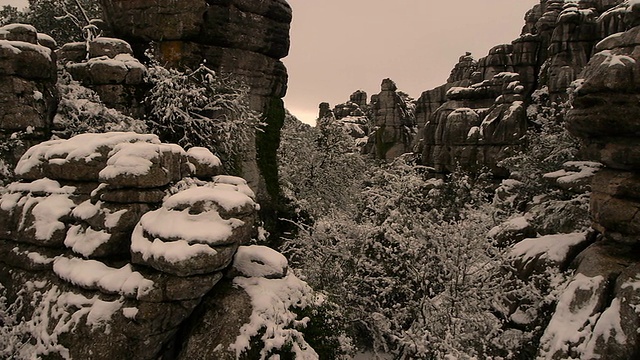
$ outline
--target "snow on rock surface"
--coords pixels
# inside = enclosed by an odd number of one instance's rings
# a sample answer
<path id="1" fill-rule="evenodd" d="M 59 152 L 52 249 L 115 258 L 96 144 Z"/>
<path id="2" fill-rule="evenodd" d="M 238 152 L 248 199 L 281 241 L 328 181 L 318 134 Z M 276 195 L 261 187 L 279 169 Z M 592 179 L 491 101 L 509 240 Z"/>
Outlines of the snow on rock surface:
<path id="1" fill-rule="evenodd" d="M 153 281 L 146 279 L 138 272 L 132 270 L 131 265 L 128 264 L 118 269 L 110 267 L 101 262 L 94 260 L 86 260 L 75 258 L 58 257 L 54 262 L 53 270 L 60 278 L 64 280 L 84 288 L 91 289 L 97 288 L 107 293 L 113 293 L 125 296 L 132 296 L 136 298 L 144 295 L 151 291 L 154 285 Z"/>
<path id="2" fill-rule="evenodd" d="M 141 219 L 132 236 L 131 250 L 135 261 L 182 277 L 191 274 L 204 274 L 219 270 L 230 263 L 237 247 L 252 237 L 255 231 L 254 224 L 257 205 L 251 198 L 239 191 L 235 185 L 215 184 L 211 186 L 202 186 L 190 187 L 167 198 L 160 209 L 146 213 Z"/>
<path id="3" fill-rule="evenodd" d="M 576 192 L 584 192 L 590 190 L 590 183 L 593 176 L 603 167 L 602 163 L 585 161 L 571 161 L 563 164 L 564 169 L 549 173 L 543 175 L 544 178 L 555 182 L 560 187 L 564 189 Z"/>
<path id="4" fill-rule="evenodd" d="M 203 147 L 191 147 L 186 154 L 189 162 L 193 168 L 193 172 L 196 177 L 203 179 L 209 179 L 214 176 L 219 174 L 221 172 L 222 166 L 220 159 L 207 149 Z"/>
<path id="5" fill-rule="evenodd" d="M 182 166 L 185 152 L 180 146 L 173 144 L 155 144 L 142 142 L 134 143 L 121 143 L 115 146 L 108 155 L 106 166 L 99 173 L 100 180 L 118 187 L 142 187 L 146 188 L 157 187 L 166 185 L 172 181 L 176 181 L 182 178 Z"/>
<path id="6" fill-rule="evenodd" d="M 593 331 L 596 321 L 600 315 L 599 311 L 603 301 L 601 288 L 605 285 L 605 278 L 601 276 L 589 277 L 578 273 L 561 295 L 552 318 L 541 340 L 539 359 L 551 359 L 563 354 L 569 354 L 574 358 L 582 358 L 585 354 L 587 342 Z"/>
<path id="7" fill-rule="evenodd" d="M 165 207 L 172 210 L 177 210 L 192 206 L 196 206 L 199 204 L 205 209 L 215 206 L 223 209 L 226 211 L 241 210 L 248 207 L 252 210 L 256 208 L 257 205 L 252 198 L 242 191 L 244 189 L 235 184 L 231 184 L 220 181 L 215 183 L 216 185 L 212 187 L 197 187 L 185 190 L 168 198 L 164 203 Z M 229 176 L 222 178 L 219 175 L 216 180 L 224 179 L 230 182 L 228 179 L 239 179 L 243 181 L 243 179 Z M 246 186 L 246 182 L 240 185 L 241 186 Z"/>
<path id="8" fill-rule="evenodd" d="M 115 132 L 103 134 L 82 134 L 66 140 L 50 140 L 32 147 L 22 156 L 15 169 L 17 175 L 29 180 L 35 180 L 45 177 L 56 177 L 49 174 L 56 168 L 69 164 L 79 163 L 85 166 L 96 165 L 95 180 L 98 180 L 97 174 L 105 166 L 99 166 L 107 161 L 109 152 L 118 144 L 125 143 L 145 142 L 155 144 L 160 144 L 159 138 L 155 135 L 124 132 Z M 56 172 L 57 178 L 75 180 L 72 173 Z"/>
<path id="9" fill-rule="evenodd" d="M 508 255 L 512 258 L 517 258 L 523 261 L 530 261 L 534 259 L 547 259 L 552 262 L 559 263 L 566 261 L 571 248 L 586 241 L 587 237 L 587 233 L 574 233 L 572 234 L 563 234 L 549 235 L 538 238 L 532 238 L 526 239 L 514 245 Z"/>
<path id="10" fill-rule="evenodd" d="M 316 360 L 320 358 L 311 346 L 305 340 L 302 333 L 295 328 L 305 327 L 310 320 L 308 317 L 298 320 L 298 316 L 289 309 L 296 308 L 303 309 L 308 306 L 321 304 L 321 298 L 314 295 L 312 289 L 303 281 L 290 272 L 287 276 L 281 279 L 269 279 L 258 277 L 236 277 L 233 281 L 234 285 L 241 287 L 250 296 L 253 309 L 250 318 L 250 322 L 241 326 L 240 333 L 235 342 L 229 346 L 229 350 L 235 351 L 237 358 L 250 347 L 250 339 L 259 334 L 260 330 L 266 330 L 261 337 L 264 347 L 260 353 L 260 359 L 267 359 L 267 355 L 273 350 L 280 349 L 289 344 L 296 359 L 309 360 Z"/>
<path id="11" fill-rule="evenodd" d="M 259 207 L 245 179 L 231 176 L 211 176 L 208 181 L 190 177 L 188 154 L 178 145 L 161 144 L 157 136 L 131 133 L 81 134 L 68 140 L 51 140 L 30 148 L 17 165 L 22 180 L 0 190 L 0 253 L 0 273 L 12 277 L 12 296 L 27 286 L 30 293 L 21 293 L 25 302 L 31 305 L 19 334 L 34 341 L 23 348 L 30 353 L 78 359 L 105 359 L 124 358 L 122 354 L 136 347 L 136 359 L 156 359 L 166 343 L 190 317 L 194 309 L 224 276 L 223 271 L 229 267 L 239 246 L 248 243 L 256 233 L 255 223 Z M 269 276 L 276 272 L 280 278 L 286 274 L 286 259 L 271 254 L 252 255 L 264 268 L 248 274 Z M 194 150 L 193 154 L 208 166 L 221 164 L 210 152 Z"/>
<path id="12" fill-rule="evenodd" d="M 86 229 L 79 225 L 74 225 L 69 228 L 64 243 L 67 247 L 71 249 L 76 253 L 80 254 L 86 257 L 92 256 L 98 248 L 106 243 L 111 239 L 111 235 L 106 232 L 107 231 L 101 230 L 97 231 L 90 228 Z"/>
<path id="13" fill-rule="evenodd" d="M 241 275 L 247 277 L 282 278 L 287 275 L 288 267 L 288 262 L 285 256 L 278 252 L 270 248 L 263 246 L 251 245 L 253 246 L 243 246 L 239 247 L 231 268 Z"/>
<path id="14" fill-rule="evenodd" d="M 231 187 L 235 190 L 251 198 L 251 199 L 255 199 L 255 195 L 248 185 L 245 179 L 239 177 L 226 175 L 219 175 L 213 178 L 213 183 L 217 185 L 222 184 L 227 185 Z"/>

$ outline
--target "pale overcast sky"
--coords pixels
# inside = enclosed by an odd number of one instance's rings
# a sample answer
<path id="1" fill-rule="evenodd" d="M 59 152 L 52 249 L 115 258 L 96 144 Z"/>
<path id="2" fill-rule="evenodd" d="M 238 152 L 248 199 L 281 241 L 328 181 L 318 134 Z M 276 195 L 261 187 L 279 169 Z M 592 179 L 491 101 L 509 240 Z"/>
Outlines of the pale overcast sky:
<path id="1" fill-rule="evenodd" d="M 319 102 L 327 101 L 333 106 L 348 100 L 353 91 L 363 89 L 370 95 L 378 92 L 382 78 L 392 78 L 399 88 L 416 98 L 425 90 L 435 87 L 445 82 L 452 68 L 462 54 L 469 50 L 477 58 L 484 57 L 492 46 L 510 42 L 518 36 L 524 23 L 524 14 L 540 0 L 384 0 L 288 0 L 294 15 L 291 31 L 291 52 L 284 60 L 289 72 L 289 90 L 285 100 L 287 108 L 306 123 L 316 119 Z M 27 0 L 0 0 L 0 4 L 9 4 L 21 8 L 27 5 Z"/>
<path id="2" fill-rule="evenodd" d="M 347 101 L 352 92 L 359 89 L 365 90 L 370 95 L 379 92 L 382 79 L 389 78 L 394 80 L 400 89 L 417 99 L 423 91 L 443 84 L 460 56 L 470 50 L 476 59 L 485 56 L 490 48 L 500 43 L 509 43 L 519 35 L 524 22 L 524 14 L 539 0 L 401 0 L 391 1 L 369 0 L 288 0 L 293 10 L 294 18 L 291 30 L 291 54 L 284 60 L 289 72 L 289 90 L 285 100 L 287 108 L 303 121 L 308 122 L 316 119 L 318 104 L 323 101 L 329 102 L 332 106 Z"/>

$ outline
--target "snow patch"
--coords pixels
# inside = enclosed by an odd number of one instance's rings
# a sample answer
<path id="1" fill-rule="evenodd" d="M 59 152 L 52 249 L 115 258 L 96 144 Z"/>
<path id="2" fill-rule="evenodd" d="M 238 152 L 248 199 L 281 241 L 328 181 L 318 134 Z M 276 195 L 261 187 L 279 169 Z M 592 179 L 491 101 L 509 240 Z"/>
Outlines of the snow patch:
<path id="1" fill-rule="evenodd" d="M 602 287 L 605 280 L 604 276 L 588 277 L 582 274 L 577 274 L 564 291 L 560 297 L 553 316 L 541 340 L 540 354 L 542 358 L 552 358 L 556 352 L 565 353 L 569 346 L 580 355 L 585 354 L 586 341 L 592 333 L 594 325 L 600 315 L 598 311 L 599 299 L 597 295 L 597 290 Z M 574 302 L 578 298 L 585 300 L 580 302 Z"/>
<path id="2" fill-rule="evenodd" d="M 513 259 L 521 259 L 526 262 L 534 259 L 538 257 L 542 259 L 548 259 L 554 262 L 561 262 L 565 260 L 570 249 L 575 246 L 587 240 L 587 234 L 583 232 L 581 233 L 561 234 L 549 235 L 537 238 L 532 238 L 526 239 L 514 245 L 509 253 L 509 257 Z"/>
<path id="3" fill-rule="evenodd" d="M 85 229 L 80 225 L 74 225 L 69 228 L 64 242 L 65 246 L 69 248 L 73 251 L 86 257 L 90 256 L 102 245 L 106 243 L 111 239 L 111 235 L 103 230 L 97 231 L 89 227 Z"/>
<path id="4" fill-rule="evenodd" d="M 156 259 L 163 259 L 168 262 L 175 263 L 187 260 L 198 255 L 214 255 L 218 252 L 209 246 L 202 244 L 189 244 L 186 240 L 181 240 L 166 242 L 156 239 L 152 242 L 145 238 L 142 226 L 139 223 L 133 231 L 132 238 L 131 250 L 135 252 L 140 253 L 145 261 L 151 258 Z"/>
<path id="5" fill-rule="evenodd" d="M 212 167 L 220 167 L 222 164 L 219 158 L 206 148 L 202 147 L 193 147 L 188 150 L 186 154 L 191 157 L 197 160 L 201 164 L 208 165 Z"/>
<path id="6" fill-rule="evenodd" d="M 86 288 L 98 288 L 105 291 L 122 295 L 135 296 L 138 298 L 148 293 L 152 290 L 154 285 L 153 281 L 146 279 L 138 272 L 133 271 L 131 265 L 128 264 L 119 269 L 109 267 L 103 263 L 95 260 L 86 260 L 75 258 L 58 257 L 54 262 L 53 269 L 56 274 L 62 279 L 76 285 Z"/>
<path id="7" fill-rule="evenodd" d="M 274 250 L 265 246 L 251 245 L 253 246 L 239 246 L 233 262 L 233 268 L 243 275 L 249 277 L 264 277 L 271 278 L 276 277 L 280 278 L 285 276 L 288 268 L 288 262 L 285 256 Z"/>
<path id="8" fill-rule="evenodd" d="M 250 339 L 258 334 L 261 329 L 266 330 L 261 339 L 265 346 L 260 353 L 260 359 L 265 359 L 272 350 L 282 349 L 285 345 L 290 345 L 296 359 L 303 360 L 316 360 L 320 358 L 311 346 L 305 340 L 302 333 L 296 329 L 307 325 L 310 320 L 307 316 L 299 321 L 296 314 L 289 310 L 294 307 L 303 308 L 312 305 L 318 305 L 322 298 L 314 296 L 313 291 L 309 286 L 290 272 L 284 279 L 268 279 L 255 277 L 249 278 L 237 277 L 233 280 L 233 284 L 242 288 L 250 296 L 253 309 L 249 323 L 243 325 L 240 330 L 240 334 L 234 343 L 229 346 L 229 350 L 235 351 L 238 358 L 250 345 Z"/>
<path id="9" fill-rule="evenodd" d="M 102 156 L 100 149 L 112 148 L 118 144 L 123 143 L 145 142 L 156 144 L 160 144 L 160 140 L 156 135 L 144 134 L 139 134 L 131 132 L 110 132 L 112 133 L 100 134 L 89 133 L 77 135 L 70 139 L 64 140 L 60 139 L 47 141 L 32 147 L 22 156 L 15 169 L 16 175 L 24 175 L 34 168 L 46 163 L 57 160 L 62 163 L 82 160 L 87 163 L 96 158 Z"/>

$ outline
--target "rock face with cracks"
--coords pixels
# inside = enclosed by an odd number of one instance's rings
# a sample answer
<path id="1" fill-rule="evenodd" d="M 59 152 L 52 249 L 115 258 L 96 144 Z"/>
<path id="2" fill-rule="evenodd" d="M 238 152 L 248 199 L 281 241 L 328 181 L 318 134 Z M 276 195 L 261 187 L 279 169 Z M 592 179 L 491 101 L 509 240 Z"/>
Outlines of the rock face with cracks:
<path id="1" fill-rule="evenodd" d="M 159 1 L 143 0 L 124 1 L 120 0 L 101 0 L 106 19 L 114 35 L 127 41 L 132 45 L 134 52 L 139 58 L 151 42 L 154 54 L 160 63 L 179 68 L 188 67 L 195 70 L 202 63 L 218 72 L 232 74 L 250 87 L 250 105 L 252 109 L 264 115 L 264 121 L 267 125 L 263 132 L 257 135 L 256 146 L 246 150 L 241 172 L 255 191 L 262 203 L 277 195 L 277 172 L 271 166 L 275 161 L 280 129 L 284 121 L 284 107 L 281 99 L 286 93 L 287 75 L 286 68 L 280 60 L 289 53 L 289 27 L 292 17 L 291 7 L 283 0 L 247 1 L 163 0 Z"/>
<path id="2" fill-rule="evenodd" d="M 56 110 L 58 93 L 56 87 L 56 57 L 54 52 L 55 44 L 51 38 L 43 34 L 38 34 L 36 29 L 32 25 L 12 24 L 0 27 L 0 128 L 2 132 L 0 140 L 11 148 L 5 156 L 6 166 L 13 167 L 16 163 L 19 157 L 29 146 L 46 139 L 50 130 Z M 12 141 L 17 138 L 23 139 L 23 143 L 18 148 Z"/>
<path id="3" fill-rule="evenodd" d="M 249 242 L 256 232 L 255 222 L 258 206 L 253 192 L 242 178 L 219 175 L 219 160 L 200 147 L 187 152 L 177 145 L 161 143 L 156 136 L 131 133 L 81 134 L 68 140 L 51 140 L 33 147 L 24 154 L 16 168 L 16 173 L 22 180 L 8 185 L 0 197 L 0 247 L 5 255 L 0 260 L 0 281 L 9 300 L 24 299 L 20 314 L 31 327 L 35 342 L 15 351 L 31 351 L 37 354 L 54 354 L 75 359 L 155 359 L 162 354 L 169 354 L 185 340 L 177 335 L 203 300 L 223 280 L 223 273 L 231 263 L 239 247 Z M 270 251 L 256 249 L 245 252 L 242 263 L 260 262 L 266 271 L 242 267 L 232 273 L 240 276 L 280 278 L 286 274 L 286 259 L 269 263 L 261 253 L 277 259 Z M 236 303 L 236 312 L 219 311 L 225 322 L 243 324 L 251 310 L 251 302 Z M 214 294 L 206 298 L 227 307 L 230 302 Z M 248 297 L 242 289 L 233 289 L 233 295 L 242 299 Z M 236 340 L 230 332 L 225 338 L 225 348 Z"/>

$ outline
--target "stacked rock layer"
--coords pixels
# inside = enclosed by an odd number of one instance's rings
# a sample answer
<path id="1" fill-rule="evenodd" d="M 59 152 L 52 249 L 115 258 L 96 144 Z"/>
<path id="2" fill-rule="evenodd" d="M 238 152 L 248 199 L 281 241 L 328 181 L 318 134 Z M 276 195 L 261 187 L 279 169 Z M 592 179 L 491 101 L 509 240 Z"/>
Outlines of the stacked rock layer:
<path id="1" fill-rule="evenodd" d="M 188 67 L 195 70 L 202 63 L 216 71 L 233 75 L 250 87 L 250 101 L 252 109 L 264 115 L 266 129 L 258 135 L 255 148 L 247 149 L 243 165 L 243 175 L 262 201 L 277 194 L 277 172 L 270 164 L 275 164 L 280 129 L 284 121 L 284 106 L 281 99 L 286 93 L 287 75 L 286 68 L 280 60 L 289 53 L 289 28 L 292 17 L 291 8 L 284 0 L 248 1 L 163 0 L 159 1 L 145 0 L 124 1 L 118 0 L 102 0 L 101 4 L 108 22 L 114 35 L 131 43 L 137 56 L 141 57 L 150 44 L 159 62 L 180 68 Z"/>
<path id="2" fill-rule="evenodd" d="M 239 246 L 248 243 L 255 233 L 256 204 L 253 193 L 242 178 L 219 175 L 221 164 L 215 156 L 203 148 L 194 148 L 187 151 L 176 145 L 160 143 L 156 136 L 131 133 L 81 134 L 68 140 L 50 140 L 29 149 L 17 164 L 16 173 L 22 180 L 9 185 L 0 198 L 0 246 L 4 255 L 0 261 L 0 279 L 11 302 L 21 297 L 26 304 L 19 313 L 38 335 L 37 345 L 27 347 L 38 354 L 55 353 L 77 359 L 154 359 L 171 348 L 177 332 L 203 298 L 223 277 L 222 270 L 229 266 Z"/>

